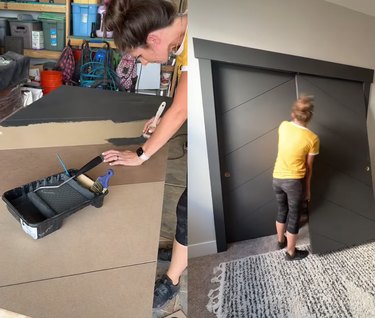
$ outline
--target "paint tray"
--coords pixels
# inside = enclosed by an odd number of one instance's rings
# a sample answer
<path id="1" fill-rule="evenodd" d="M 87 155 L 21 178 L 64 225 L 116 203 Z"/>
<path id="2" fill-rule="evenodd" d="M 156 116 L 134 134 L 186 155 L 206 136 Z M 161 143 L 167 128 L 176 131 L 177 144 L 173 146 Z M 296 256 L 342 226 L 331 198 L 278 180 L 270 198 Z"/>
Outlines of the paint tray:
<path id="1" fill-rule="evenodd" d="M 58 188 L 51 188 L 41 189 L 35 192 L 33 191 L 40 187 L 49 186 L 57 186 L 61 184 L 69 178 L 64 172 L 62 172 L 43 179 L 34 181 L 28 184 L 15 188 L 4 193 L 2 198 L 6 203 L 8 209 L 15 218 L 20 222 L 22 229 L 34 239 L 39 239 L 59 229 L 63 223 L 63 219 L 80 210 L 89 205 L 92 205 L 98 208 L 102 206 L 104 197 L 107 193 L 94 193 L 74 179 L 71 180 Z M 73 175 L 77 170 L 71 169 L 69 174 Z"/>

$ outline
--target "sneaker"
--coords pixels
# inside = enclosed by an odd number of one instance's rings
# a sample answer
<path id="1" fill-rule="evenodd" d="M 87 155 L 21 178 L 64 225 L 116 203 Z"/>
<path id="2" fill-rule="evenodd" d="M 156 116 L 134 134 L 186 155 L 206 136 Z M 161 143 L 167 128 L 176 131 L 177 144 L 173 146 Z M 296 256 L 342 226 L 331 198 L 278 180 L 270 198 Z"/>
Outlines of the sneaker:
<path id="1" fill-rule="evenodd" d="M 288 237 L 284 236 L 284 240 L 283 242 L 279 242 L 278 240 L 278 248 L 280 249 L 284 249 L 287 245 L 287 238 Z"/>
<path id="2" fill-rule="evenodd" d="M 164 306 L 168 301 L 175 297 L 178 292 L 180 288 L 180 284 L 174 285 L 173 285 L 172 281 L 165 273 L 162 277 L 155 282 L 154 292 L 153 307 L 154 308 L 160 308 Z"/>
<path id="3" fill-rule="evenodd" d="M 299 250 L 296 248 L 294 253 L 292 257 L 287 251 L 284 258 L 289 261 L 300 260 L 308 256 L 309 252 L 305 250 Z"/>

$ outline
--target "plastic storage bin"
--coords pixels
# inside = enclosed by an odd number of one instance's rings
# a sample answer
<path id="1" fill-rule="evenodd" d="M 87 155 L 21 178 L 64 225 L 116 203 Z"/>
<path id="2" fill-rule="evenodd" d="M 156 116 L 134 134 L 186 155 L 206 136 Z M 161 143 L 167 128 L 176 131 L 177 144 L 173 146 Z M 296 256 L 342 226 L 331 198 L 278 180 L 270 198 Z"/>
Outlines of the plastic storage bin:
<path id="1" fill-rule="evenodd" d="M 84 4 L 76 3 L 72 3 L 73 23 L 73 36 L 90 36 L 92 23 L 96 23 L 96 20 L 98 5 Z"/>
<path id="2" fill-rule="evenodd" d="M 36 192 L 33 191 L 41 186 L 55 186 L 62 183 L 68 178 L 64 172 L 62 172 L 43 179 L 35 181 L 8 191 L 3 194 L 2 198 L 11 214 L 19 221 L 23 230 L 34 239 L 39 239 L 59 229 L 63 223 L 63 219 L 69 216 L 88 205 L 92 205 L 98 208 L 102 206 L 104 197 L 107 193 L 94 193 L 90 191 L 73 179 L 59 188 L 53 189 L 42 189 Z M 71 175 L 78 170 L 70 169 Z"/>
<path id="3" fill-rule="evenodd" d="M 64 49 L 65 43 L 65 21 L 43 20 L 44 45 L 45 49 L 50 50 L 57 51 L 61 51 Z"/>
<path id="4" fill-rule="evenodd" d="M 13 20 L 9 20 L 10 28 L 10 32 L 12 36 L 21 37 L 23 37 L 24 41 L 24 48 L 27 49 L 31 49 L 32 47 L 32 31 L 42 31 L 42 23 L 38 21 L 25 21 Z"/>
<path id="5" fill-rule="evenodd" d="M 73 0 L 74 3 L 85 4 L 99 4 L 100 2 L 100 0 Z"/>
<path id="6" fill-rule="evenodd" d="M 9 23 L 7 19 L 3 18 L 0 18 L 0 47 L 4 47 L 5 45 L 5 41 L 4 43 L 5 37 L 6 35 L 10 35 Z"/>

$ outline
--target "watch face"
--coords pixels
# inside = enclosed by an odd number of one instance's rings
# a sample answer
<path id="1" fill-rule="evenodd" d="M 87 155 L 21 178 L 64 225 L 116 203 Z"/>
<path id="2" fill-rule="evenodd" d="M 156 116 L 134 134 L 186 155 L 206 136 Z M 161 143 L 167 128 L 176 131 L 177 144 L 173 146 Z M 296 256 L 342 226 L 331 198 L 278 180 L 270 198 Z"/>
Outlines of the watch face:
<path id="1" fill-rule="evenodd" d="M 142 147 L 139 147 L 136 151 L 136 152 L 139 158 L 143 153 L 143 151 Z"/>

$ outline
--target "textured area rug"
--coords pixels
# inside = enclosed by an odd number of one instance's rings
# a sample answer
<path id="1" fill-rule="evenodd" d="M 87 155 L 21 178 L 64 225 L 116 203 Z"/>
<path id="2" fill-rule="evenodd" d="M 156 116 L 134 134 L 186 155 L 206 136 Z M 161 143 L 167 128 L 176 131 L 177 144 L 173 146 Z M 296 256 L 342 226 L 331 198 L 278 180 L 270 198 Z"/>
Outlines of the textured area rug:
<path id="1" fill-rule="evenodd" d="M 343 317 L 366 318 L 375 317 L 375 243 L 371 243 L 333 253 L 322 255 L 310 255 L 303 260 L 290 262 L 284 260 L 285 251 L 272 252 L 223 263 L 214 269 L 213 283 L 219 283 L 219 287 L 210 291 L 207 308 L 219 318 L 284 317 L 292 318 L 329 317 Z"/>

